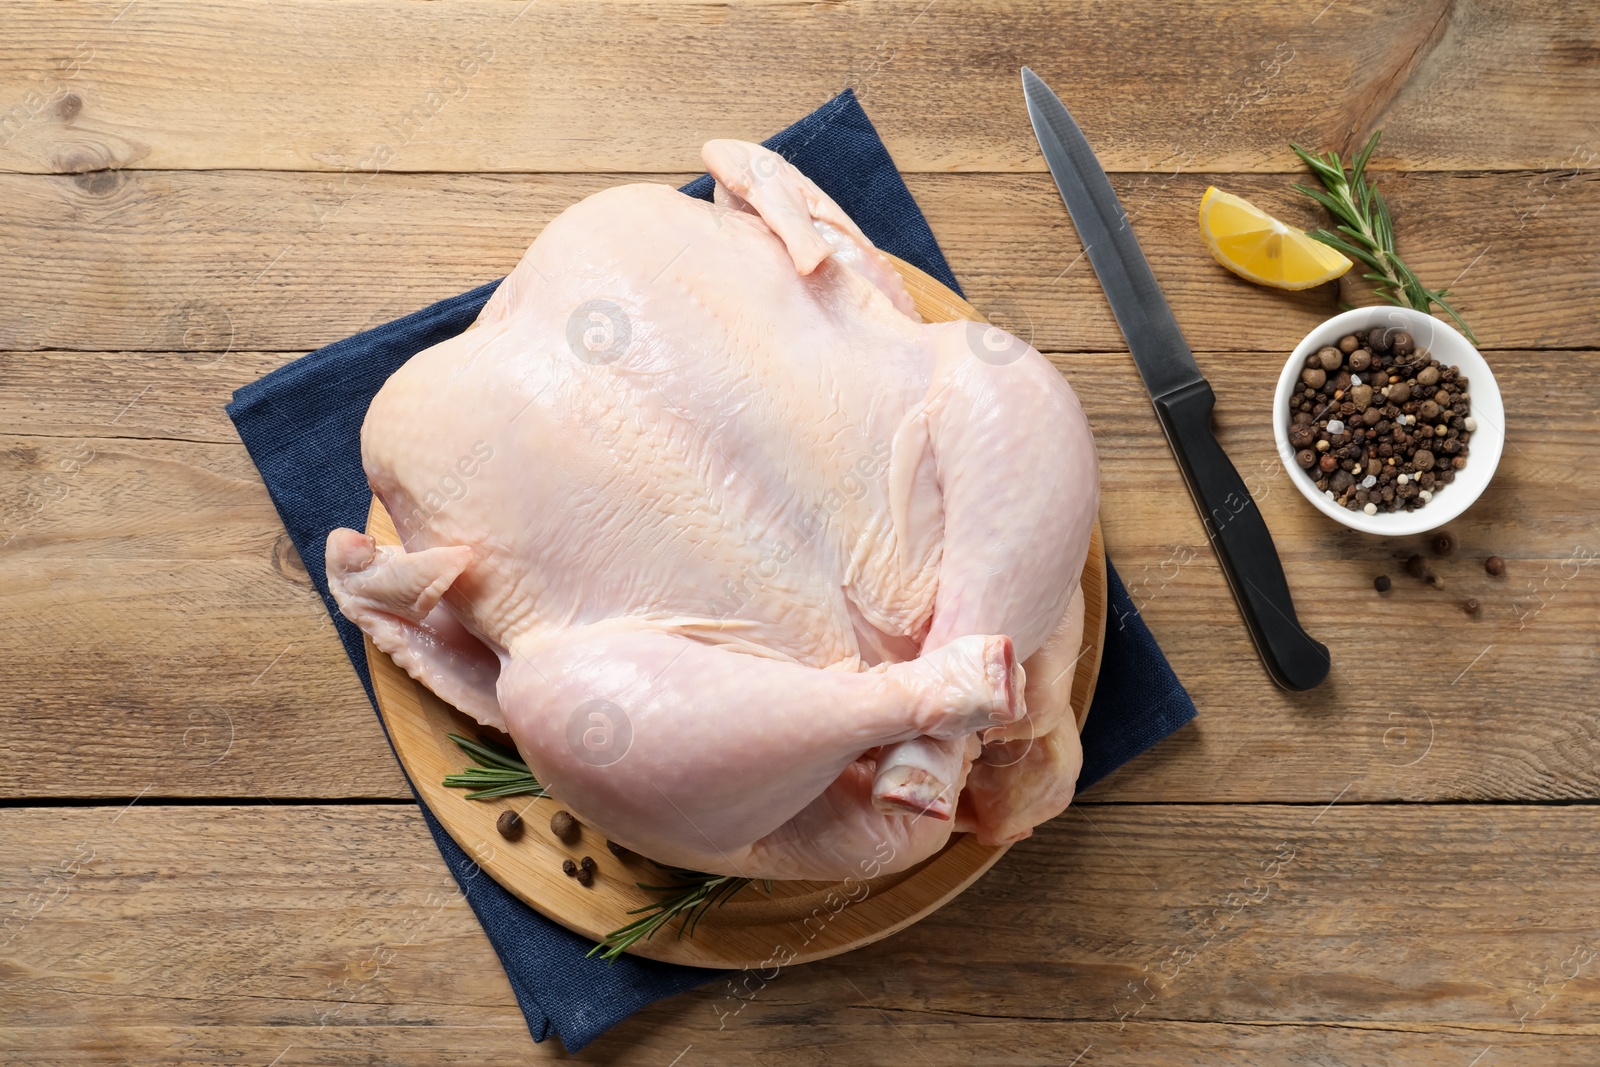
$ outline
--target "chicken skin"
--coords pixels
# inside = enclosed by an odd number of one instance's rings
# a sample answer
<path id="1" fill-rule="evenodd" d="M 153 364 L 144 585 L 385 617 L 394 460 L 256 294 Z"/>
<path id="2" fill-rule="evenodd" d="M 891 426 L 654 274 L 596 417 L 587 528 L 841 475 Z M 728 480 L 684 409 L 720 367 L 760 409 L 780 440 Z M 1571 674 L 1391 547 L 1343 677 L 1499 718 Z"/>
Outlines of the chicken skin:
<path id="1" fill-rule="evenodd" d="M 913 866 L 968 829 L 988 844 L 1018 840 L 1068 806 L 1082 755 L 1068 699 L 1084 626 L 1079 580 L 1099 502 L 1098 464 L 1091 432 L 1072 388 L 1038 351 L 984 323 L 922 323 L 896 270 L 831 199 L 781 157 L 752 143 L 715 139 L 702 152 L 717 187 L 711 204 L 654 183 L 617 186 L 583 199 L 549 223 L 468 330 L 412 357 L 377 393 L 362 428 L 363 463 L 372 488 L 396 522 L 403 547 L 380 547 L 359 531 L 336 529 L 326 542 L 329 583 L 341 610 L 416 679 L 478 722 L 508 732 L 541 782 L 580 818 L 613 840 L 663 863 L 744 877 L 834 879 Z"/>

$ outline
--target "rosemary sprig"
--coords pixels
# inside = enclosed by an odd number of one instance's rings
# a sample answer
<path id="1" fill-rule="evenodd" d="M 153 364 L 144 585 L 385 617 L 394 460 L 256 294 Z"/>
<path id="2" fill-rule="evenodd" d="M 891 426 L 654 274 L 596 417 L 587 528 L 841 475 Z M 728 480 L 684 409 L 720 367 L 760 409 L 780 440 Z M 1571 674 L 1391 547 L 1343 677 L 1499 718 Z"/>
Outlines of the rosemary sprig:
<path id="1" fill-rule="evenodd" d="M 678 938 L 692 937 L 700 920 L 712 906 L 723 904 L 754 880 L 749 878 L 713 874 L 656 864 L 675 881 L 665 886 L 636 883 L 640 889 L 665 894 L 660 900 L 627 912 L 641 917 L 606 934 L 587 955 L 597 955 L 611 964 L 638 940 L 651 938 L 674 920 L 679 920 Z M 771 892 L 771 880 L 763 880 L 765 891 Z"/>
<path id="2" fill-rule="evenodd" d="M 519 795 L 543 797 L 548 794 L 516 752 L 495 744 L 476 741 L 451 733 L 448 737 L 479 764 L 467 768 L 462 772 L 446 776 L 443 780 L 444 786 L 477 790 L 467 794 L 467 799 L 482 800 Z"/>
<path id="3" fill-rule="evenodd" d="M 1429 313 L 1435 304 L 1447 312 L 1473 344 L 1479 343 L 1473 332 L 1447 300 L 1449 289 L 1428 290 L 1396 253 L 1392 220 L 1388 206 L 1376 186 L 1365 179 L 1365 170 L 1382 132 L 1376 130 L 1353 160 L 1348 175 L 1339 154 L 1330 151 L 1325 157 L 1313 155 L 1291 141 L 1290 147 L 1312 171 L 1324 187 L 1320 190 L 1297 184 L 1293 187 L 1318 203 L 1339 220 L 1335 233 L 1321 228 L 1308 235 L 1371 268 L 1362 276 L 1375 284 L 1375 294 L 1385 302 Z"/>
<path id="4" fill-rule="evenodd" d="M 652 862 L 672 879 L 670 886 L 636 883 L 639 888 L 664 895 L 658 901 L 627 912 L 641 917 L 609 933 L 587 954 L 613 962 L 638 940 L 653 938 L 654 934 L 678 919 L 678 938 L 691 937 L 702 916 L 713 906 L 723 904 L 754 879 L 710 874 Z M 443 779 L 444 786 L 476 790 L 467 794 L 467 799 L 483 800 L 516 795 L 549 796 L 516 752 L 499 745 L 450 734 L 449 738 L 478 764 Z M 766 891 L 771 893 L 771 880 L 762 880 Z"/>

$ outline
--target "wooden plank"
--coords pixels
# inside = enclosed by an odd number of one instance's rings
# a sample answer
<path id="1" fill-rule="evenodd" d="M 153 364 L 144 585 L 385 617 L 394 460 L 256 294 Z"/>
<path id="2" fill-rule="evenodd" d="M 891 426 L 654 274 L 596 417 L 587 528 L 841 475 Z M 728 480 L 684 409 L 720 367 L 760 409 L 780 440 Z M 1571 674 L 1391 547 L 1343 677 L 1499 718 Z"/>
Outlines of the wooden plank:
<path id="1" fill-rule="evenodd" d="M 9 698 L 0 705 L 0 729 L 8 754 L 6 797 L 127 795 L 410 796 L 366 697 L 243 446 L 71 436 L 7 440 L 0 460 L 7 472 L 0 513 L 4 616 L 0 668 Z"/>
<path id="2" fill-rule="evenodd" d="M 1600 230 L 1600 183 L 1565 171 L 1561 175 L 1417 173 L 1374 175 L 1393 213 L 1400 254 L 1428 285 L 1452 288 L 1455 303 L 1486 348 L 1593 347 L 1594 332 L 1578 295 L 1600 287 L 1600 255 L 1593 238 Z M 1125 344 L 1050 178 L 913 176 L 907 181 L 969 298 L 986 315 L 1048 351 L 1121 350 Z M 1336 284 L 1294 293 L 1247 283 L 1213 261 L 1198 233 L 1197 210 L 1205 189 L 1213 183 L 1250 200 L 1288 224 L 1308 229 L 1330 224 L 1327 215 L 1291 188 L 1307 174 L 1283 175 L 1161 174 L 1112 177 L 1146 255 L 1192 347 L 1205 350 L 1288 350 L 1343 302 L 1373 303 L 1359 271 L 1351 271 Z"/>
<path id="3" fill-rule="evenodd" d="M 835 960 L 726 978 L 649 1008 L 602 1037 L 580 1060 L 615 1063 L 905 1063 L 1129 1064 L 1397 1062 L 1427 1064 L 1588 1062 L 1600 1048 L 1600 903 L 1591 890 L 1600 856 L 1587 807 L 1208 807 L 1091 805 L 1013 849 L 971 892 L 903 934 Z M 0 894 L 6 942 L 0 953 L 0 1055 L 27 1064 L 267 1062 L 458 1064 L 562 1059 L 556 1041 L 532 1046 L 492 950 L 437 856 L 415 810 L 401 806 L 130 808 L 0 810 Z"/>
<path id="4" fill-rule="evenodd" d="M 1487 495 L 1450 529 L 1461 547 L 1433 564 L 1448 585 L 1434 591 L 1404 575 L 1403 559 L 1428 547 L 1428 537 L 1374 540 L 1332 525 L 1294 491 L 1276 458 L 1266 421 L 1276 358 L 1264 353 L 1200 353 L 1218 393 L 1220 433 L 1273 528 L 1305 626 L 1335 649 L 1335 675 L 1323 689 L 1298 697 L 1273 688 L 1259 668 L 1225 583 L 1125 354 L 1058 355 L 1096 427 L 1102 461 L 1104 524 L 1111 557 L 1202 714 L 1199 721 L 1099 787 L 1095 795 L 1130 800 L 1312 800 L 1350 786 L 1349 799 L 1592 797 L 1600 786 L 1600 765 L 1586 739 L 1600 727 L 1592 694 L 1600 676 L 1589 638 L 1600 627 L 1599 534 L 1594 522 L 1600 475 L 1584 458 L 1600 427 L 1592 393 L 1560 386 L 1585 353 L 1490 352 L 1506 398 L 1511 443 Z M 0 681 L 15 698 L 0 707 L 0 741 L 14 757 L 1 796 L 227 796 L 407 796 L 361 691 L 242 446 L 209 443 L 227 430 L 218 410 L 226 394 L 207 397 L 177 354 L 124 353 L 111 399 L 36 399 L 39 374 L 89 372 L 106 362 L 100 354 L 19 355 L 12 365 L 41 365 L 0 382 L 0 423 L 42 434 L 0 438 L 0 569 Z M 163 436 L 189 421 L 200 441 L 106 437 L 116 429 Z M 1511 561 L 1505 578 L 1488 577 L 1481 560 L 1494 553 Z M 213 739 L 230 722 L 238 740 L 222 759 Z M 1394 592 L 1379 598 L 1370 584 L 1380 572 L 1394 577 Z M 320 770 L 330 750 L 342 758 L 337 776 Z M 83 753 L 97 754 L 95 774 L 83 774 Z M 212 386 L 221 389 L 232 371 L 213 369 Z M 1475 618 L 1459 606 L 1470 596 L 1482 604 Z M 131 408 L 137 383 L 152 385 Z"/>
<path id="5" fill-rule="evenodd" d="M 1272 170 L 1292 165 L 1289 140 L 1345 148 L 1381 122 L 1399 166 L 1460 169 L 1586 166 L 1600 146 L 1588 121 L 1600 99 L 1590 48 L 1600 24 L 1593 5 L 1497 0 L 1340 3 L 1306 0 L 1260 7 L 1227 0 L 1170 8 L 1106 7 L 1086 0 L 1044 6 L 1000 0 L 958 5 L 906 0 L 857 4 L 630 2 L 595 5 L 571 0 L 458 0 L 430 5 L 420 34 L 418 8 L 398 2 L 248 4 L 243 0 L 104 2 L 71 6 L 32 0 L 8 6 L 8 31 L 0 48 L 0 169 L 50 173 L 129 168 L 261 168 L 341 171 L 677 171 L 693 166 L 707 137 L 763 139 L 849 86 L 861 97 L 900 165 L 909 171 L 1043 170 L 1025 115 L 1016 72 L 1025 62 L 1044 75 L 1077 113 L 1109 168 L 1126 170 Z"/>
<path id="6" fill-rule="evenodd" d="M 0 175 L 0 281 L 16 311 L 0 319 L 0 350 L 303 351 L 343 338 L 505 274 L 552 216 L 599 189 L 650 175 L 552 175 L 518 176 L 385 175 L 345 195 L 324 176 L 280 173 L 119 173 L 72 177 Z M 1600 285 L 1600 182 L 1566 173 L 1553 178 L 1536 174 L 1413 174 L 1385 179 L 1406 257 L 1426 281 L 1455 287 L 1460 307 L 1487 347 L 1589 347 L 1596 343 L 1587 299 Z M 912 175 L 909 181 L 968 296 L 980 310 L 1044 350 L 1109 351 L 1124 344 L 1054 186 L 1045 175 Z M 1315 324 L 1338 309 L 1335 285 L 1294 294 L 1252 286 L 1215 264 L 1197 233 L 1196 210 L 1204 189 L 1214 180 L 1298 226 L 1318 225 L 1316 207 L 1290 189 L 1299 175 L 1146 175 L 1115 177 L 1145 250 L 1192 345 L 1202 350 L 1289 350 Z M 664 179 L 678 185 L 693 176 L 682 172 Z"/>
<path id="7" fill-rule="evenodd" d="M 194 349 L 162 352 L 98 352 L 68 351 L 0 352 L 0 424 L 10 433 L 37 437 L 160 438 L 237 446 L 239 438 L 224 410 L 234 391 L 293 359 L 283 353 L 228 351 L 224 334 L 207 334 L 207 325 L 198 321 L 186 334 Z M 220 351 L 201 348 L 203 337 L 217 341 Z"/>
<path id="8" fill-rule="evenodd" d="M 1597 411 L 1592 392 L 1552 387 L 1565 361 L 1531 353 L 1491 353 L 1513 430 L 1495 480 L 1473 508 L 1447 528 L 1459 547 L 1446 559 L 1435 554 L 1432 534 L 1382 540 L 1328 523 L 1293 487 L 1274 450 L 1270 422 L 1271 388 L 1253 368 L 1279 366 L 1276 358 L 1203 354 L 1198 357 L 1218 394 L 1219 438 L 1239 468 L 1274 534 L 1303 625 L 1332 649 L 1331 679 L 1310 694 L 1289 694 L 1268 685 L 1164 440 L 1142 408 L 1141 385 L 1126 371 L 1108 374 L 1097 358 L 1058 356 L 1055 361 L 1080 388 L 1102 458 L 1102 515 L 1108 549 L 1141 612 L 1201 711 L 1199 720 L 1095 791 L 1095 796 L 1206 801 L 1294 798 L 1346 788 L 1360 799 L 1489 798 L 1508 786 L 1516 797 L 1591 796 L 1599 783 L 1587 740 L 1590 698 L 1570 701 L 1541 679 L 1600 679 L 1600 663 L 1567 626 L 1591 633 L 1600 622 L 1600 584 L 1592 580 L 1600 539 L 1595 519 L 1600 483 L 1584 463 L 1565 460 L 1564 425 L 1589 425 Z M 1482 561 L 1548 537 L 1544 560 L 1515 560 L 1501 579 L 1487 575 Z M 1436 590 L 1407 575 L 1404 561 L 1415 552 L 1427 557 L 1446 585 Z M 1393 592 L 1379 597 L 1371 583 L 1383 573 L 1392 577 Z M 1548 700 L 1569 709 L 1541 723 L 1540 705 Z M 1468 597 L 1480 602 L 1480 614 L 1468 615 L 1461 607 Z"/>

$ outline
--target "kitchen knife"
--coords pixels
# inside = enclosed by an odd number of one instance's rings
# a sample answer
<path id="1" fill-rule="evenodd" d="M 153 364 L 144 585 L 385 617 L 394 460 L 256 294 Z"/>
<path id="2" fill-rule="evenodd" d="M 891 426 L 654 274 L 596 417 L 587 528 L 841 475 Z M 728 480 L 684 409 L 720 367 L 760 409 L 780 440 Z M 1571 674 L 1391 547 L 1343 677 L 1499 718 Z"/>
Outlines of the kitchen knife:
<path id="1" fill-rule="evenodd" d="M 1210 425 L 1215 396 L 1201 372 L 1140 249 L 1123 208 L 1082 133 L 1061 101 L 1038 76 L 1025 66 L 1021 73 L 1029 117 L 1046 161 L 1125 338 L 1265 668 L 1276 683 L 1289 690 L 1309 690 L 1324 681 L 1331 664 L 1328 648 L 1310 637 L 1298 623 L 1282 567 L 1266 524 L 1243 480 L 1218 443 Z"/>

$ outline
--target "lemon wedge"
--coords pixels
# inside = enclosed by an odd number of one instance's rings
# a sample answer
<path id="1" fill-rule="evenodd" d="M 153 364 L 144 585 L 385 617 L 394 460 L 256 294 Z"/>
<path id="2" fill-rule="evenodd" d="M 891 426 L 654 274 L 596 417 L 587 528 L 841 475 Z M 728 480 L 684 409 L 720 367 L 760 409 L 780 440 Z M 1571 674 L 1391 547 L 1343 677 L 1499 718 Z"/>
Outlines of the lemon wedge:
<path id="1" fill-rule="evenodd" d="M 1292 290 L 1306 289 L 1337 278 L 1351 268 L 1353 262 L 1334 249 L 1316 241 L 1302 231 L 1282 223 L 1240 197 L 1220 191 L 1213 186 L 1206 190 L 1199 208 L 1199 229 L 1214 258 L 1225 268 L 1257 284 Z"/>

